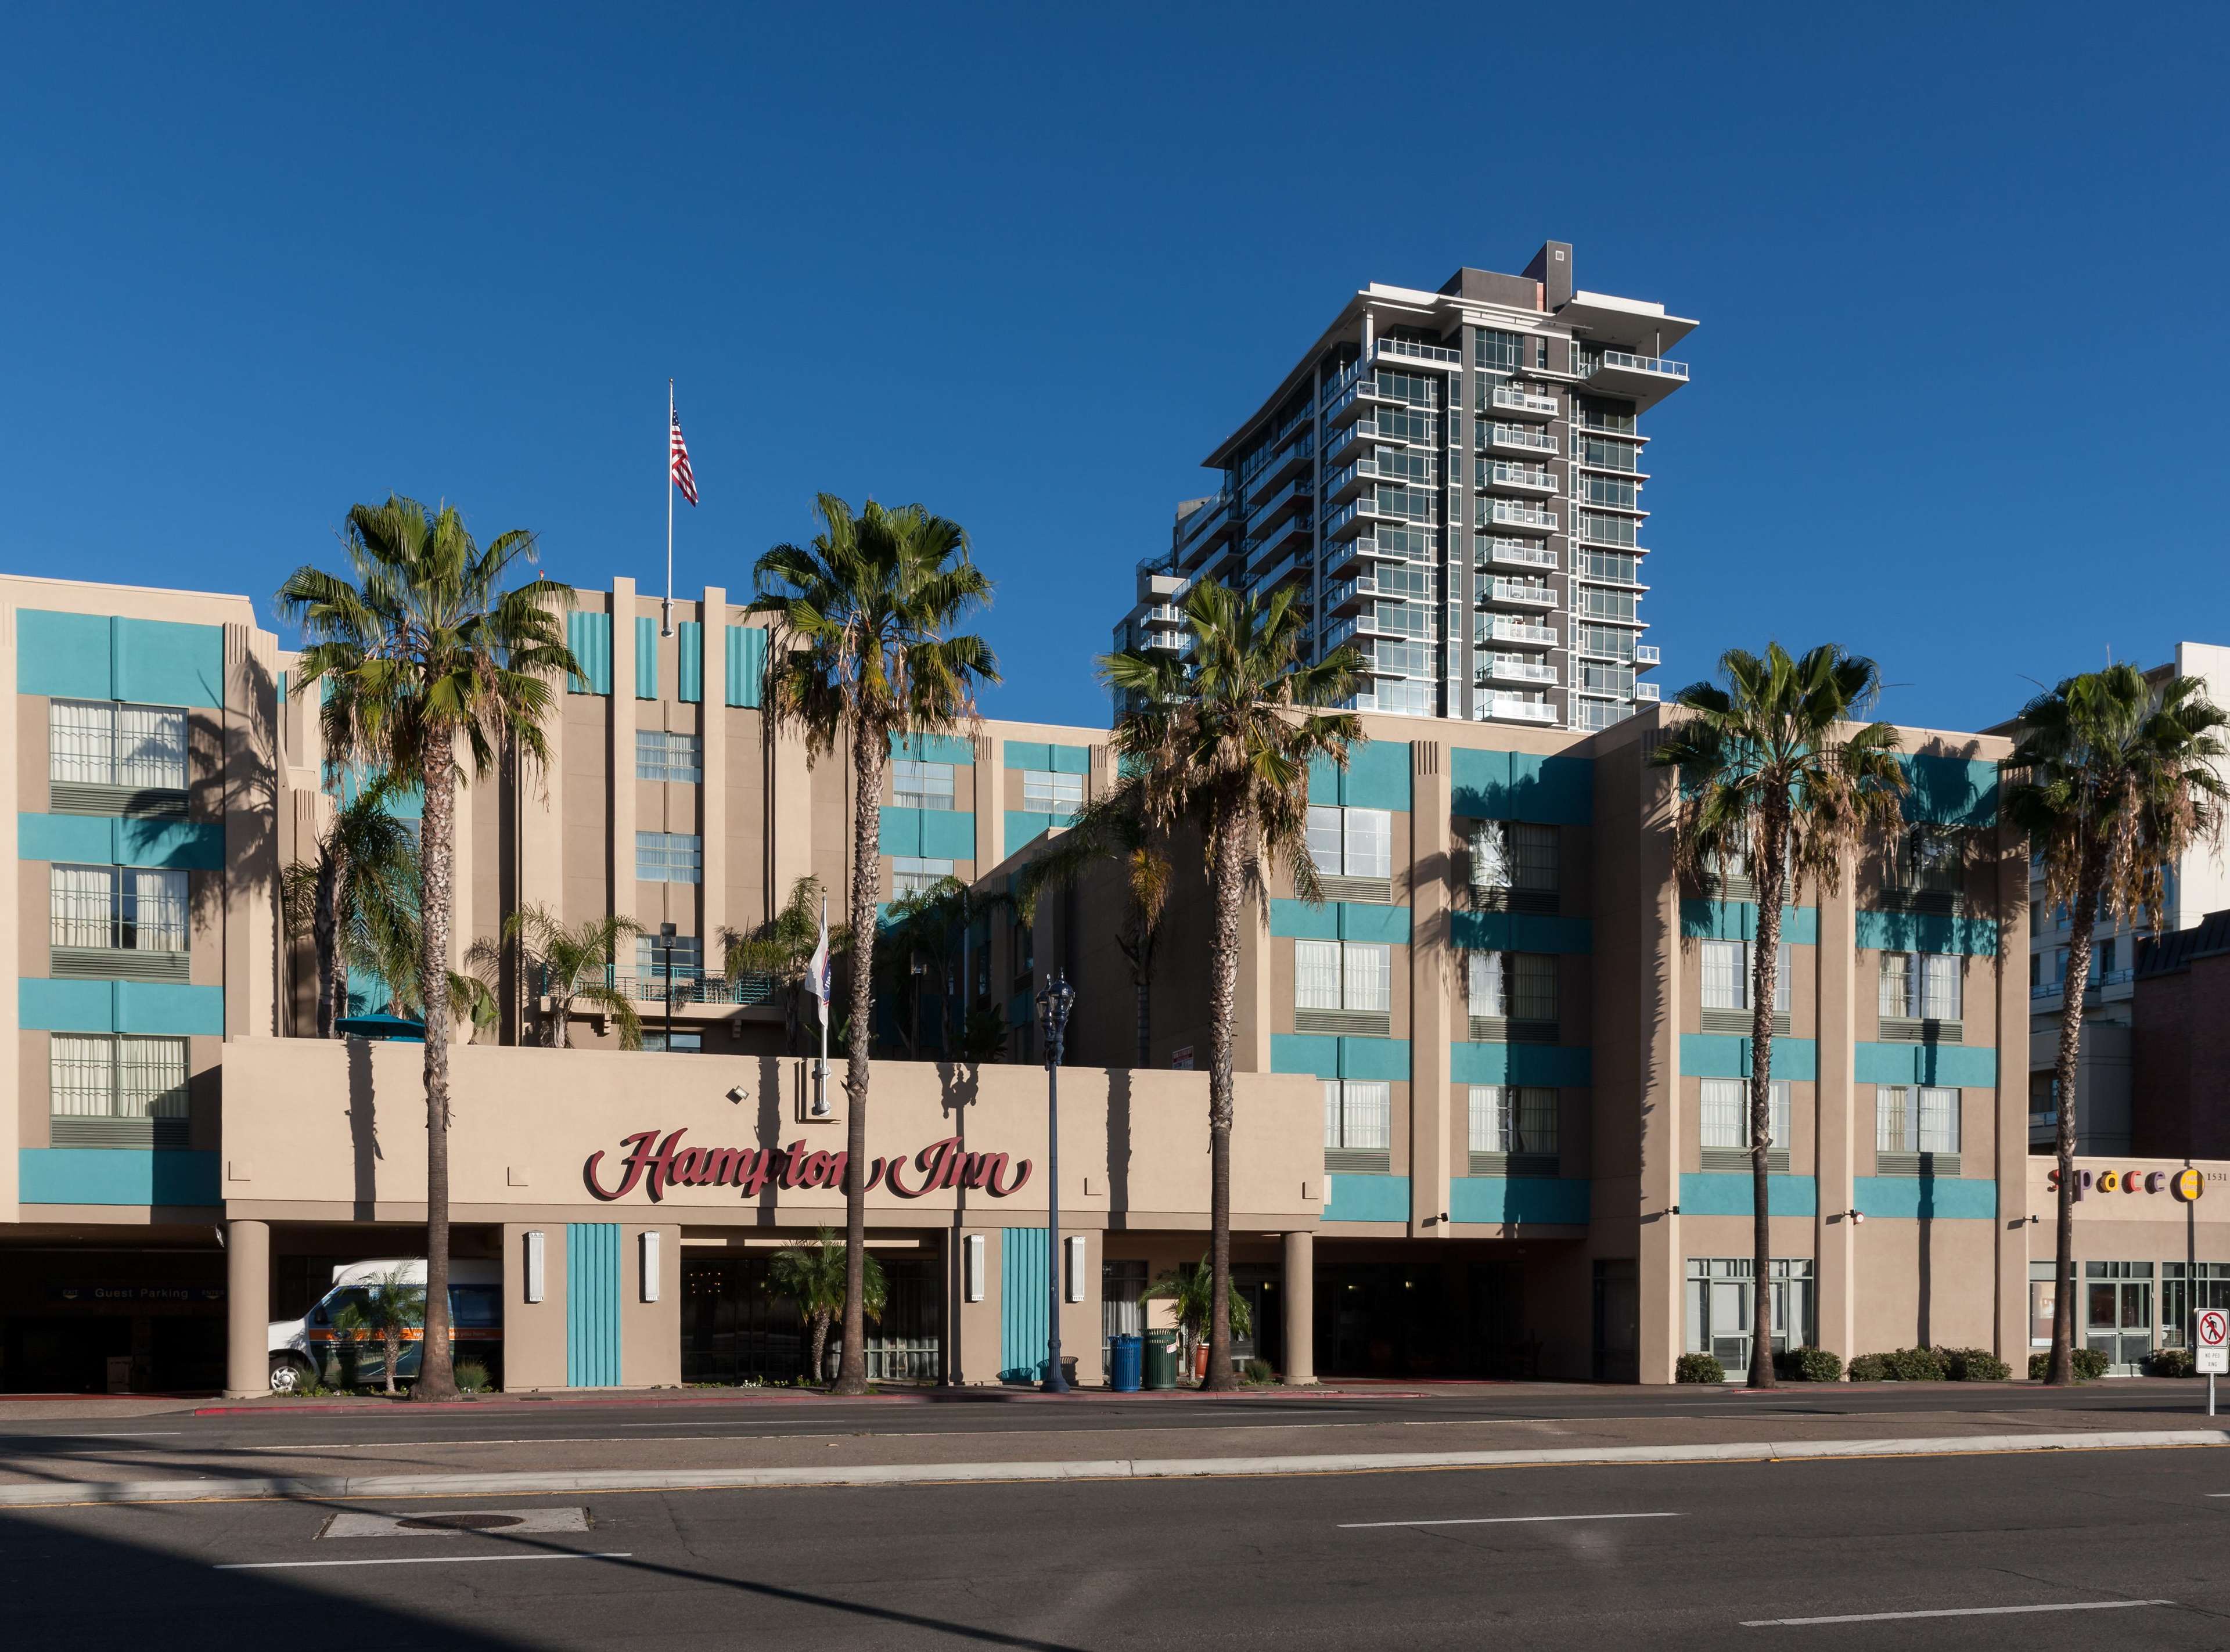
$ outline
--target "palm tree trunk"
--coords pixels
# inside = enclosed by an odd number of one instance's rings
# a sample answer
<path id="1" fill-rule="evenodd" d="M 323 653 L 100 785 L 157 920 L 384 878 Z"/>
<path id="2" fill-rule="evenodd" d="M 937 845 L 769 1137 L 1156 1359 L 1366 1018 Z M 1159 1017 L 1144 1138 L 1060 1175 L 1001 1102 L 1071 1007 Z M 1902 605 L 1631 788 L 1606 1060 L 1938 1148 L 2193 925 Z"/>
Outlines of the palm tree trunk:
<path id="1" fill-rule="evenodd" d="M 449 1012 L 448 964 L 454 905 L 454 769 L 448 745 L 437 740 L 423 775 L 421 993 L 424 1011 L 424 1082 L 428 1115 L 427 1289 L 421 1372 L 412 1398 L 430 1402 L 456 1398 L 452 1362 L 448 1295 L 450 1225 L 448 1127 L 449 1113 Z"/>
<path id="2" fill-rule="evenodd" d="M 826 1379 L 825 1353 L 831 1318 L 829 1312 L 824 1308 L 815 1312 L 812 1321 L 810 1381 L 817 1385 Z"/>
<path id="3" fill-rule="evenodd" d="M 1785 815 L 1776 810 L 1768 814 L 1766 846 L 1757 885 L 1757 916 L 1752 959 L 1752 1054 L 1749 1097 L 1753 1185 L 1753 1344 L 1747 1381 L 1753 1389 L 1776 1386 L 1772 1359 L 1773 1304 L 1769 1159 L 1771 1124 L 1771 1064 L 1782 906 L 1787 879 L 1788 823 Z"/>
<path id="4" fill-rule="evenodd" d="M 316 1016 L 316 1037 L 327 1040 L 335 1037 L 341 973 L 339 960 L 339 910 L 340 866 L 338 855 L 330 850 L 319 858 L 316 879 L 312 927 L 319 981 L 319 995 Z"/>
<path id="5" fill-rule="evenodd" d="M 1234 1107 L 1233 1073 L 1236 984 L 1246 869 L 1256 828 L 1253 810 L 1244 804 L 1234 806 L 1219 834 L 1212 873 L 1215 924 L 1211 953 L 1211 1051 L 1210 1074 L 1211 1225 L 1208 1370 L 1202 1385 L 1209 1390 L 1228 1390 L 1236 1386 L 1232 1373 L 1229 1325 L 1230 1275 L 1230 1149 Z"/>
<path id="6" fill-rule="evenodd" d="M 2062 1386 L 2075 1382 L 2073 1366 L 2075 1293 L 2070 1276 L 2073 1267 L 2073 1204 L 2075 1196 L 2076 1089 L 2082 1032 L 2083 1012 L 2103 871 L 2104 848 L 2086 845 L 2071 910 L 2071 925 L 2056 1063 L 2055 1144 L 2059 1181 L 2056 1200 L 2053 1327 L 2046 1382 Z"/>
<path id="7" fill-rule="evenodd" d="M 1141 967 L 1134 969 L 1136 1065 L 1142 1069 L 1151 1066 L 1150 974 Z"/>
<path id="8" fill-rule="evenodd" d="M 880 795 L 887 742 L 884 730 L 855 726 L 854 730 L 854 847 L 849 912 L 852 933 L 851 1031 L 847 1055 L 846 1283 L 840 1369 L 832 1392 L 859 1395 L 867 1392 L 864 1351 L 865 1179 L 869 1167 L 867 1128 L 873 1004 L 873 969 L 879 874 Z"/>

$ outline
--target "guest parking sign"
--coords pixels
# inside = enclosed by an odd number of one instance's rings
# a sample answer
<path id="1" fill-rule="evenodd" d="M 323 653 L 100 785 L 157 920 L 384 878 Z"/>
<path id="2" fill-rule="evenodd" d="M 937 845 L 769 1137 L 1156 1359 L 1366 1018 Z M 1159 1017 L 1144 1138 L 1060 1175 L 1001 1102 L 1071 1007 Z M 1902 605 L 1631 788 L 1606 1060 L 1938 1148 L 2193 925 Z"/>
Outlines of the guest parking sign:
<path id="1" fill-rule="evenodd" d="M 2201 1311 L 2196 1319 L 2196 1369 L 2199 1373 L 2210 1375 L 2230 1373 L 2230 1314 L 2211 1309 Z"/>

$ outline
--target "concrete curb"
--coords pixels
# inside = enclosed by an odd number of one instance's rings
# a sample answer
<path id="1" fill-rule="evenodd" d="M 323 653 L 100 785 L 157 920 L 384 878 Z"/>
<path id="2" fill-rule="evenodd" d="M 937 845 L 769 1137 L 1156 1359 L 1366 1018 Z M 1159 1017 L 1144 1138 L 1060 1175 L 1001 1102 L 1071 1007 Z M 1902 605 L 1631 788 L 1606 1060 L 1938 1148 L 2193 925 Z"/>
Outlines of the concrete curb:
<path id="1" fill-rule="evenodd" d="M 1531 1450 L 1235 1457 L 869 1465 L 822 1469 L 537 1471 L 452 1475 L 287 1477 L 0 1485 L 0 1507 L 227 1501 L 389 1499 L 679 1490 L 758 1489 L 1083 1480 L 1237 1477 L 1510 1467 L 1661 1464 L 2230 1446 L 2230 1430 L 2111 1430 L 2107 1431 Z"/>

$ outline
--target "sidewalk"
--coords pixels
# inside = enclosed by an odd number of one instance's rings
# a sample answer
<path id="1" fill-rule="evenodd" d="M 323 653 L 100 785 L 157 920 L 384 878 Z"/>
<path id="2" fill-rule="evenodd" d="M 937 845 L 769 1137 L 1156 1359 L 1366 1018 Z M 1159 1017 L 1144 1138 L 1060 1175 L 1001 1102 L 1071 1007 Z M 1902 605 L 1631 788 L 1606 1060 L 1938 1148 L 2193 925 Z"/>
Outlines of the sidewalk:
<path id="1" fill-rule="evenodd" d="M 0 1504 L 289 1497 L 448 1496 L 564 1492 L 1217 1475 L 1289 1474 L 1556 1464 L 1684 1462 L 1933 1453 L 2230 1444 L 2230 1434 L 2189 1413 L 2033 1410 L 1870 1415 L 1512 1420 L 1383 1420 L 1247 1424 L 1241 1405 L 1228 1425 L 1094 1427 L 1080 1406 L 1075 1428 L 989 1432 L 814 1432 L 806 1416 L 798 1432 L 760 1437 L 383 1441 L 344 1445 L 144 1448 L 120 1437 L 96 1454 L 74 1452 L 66 1459 L 0 1456 Z"/>

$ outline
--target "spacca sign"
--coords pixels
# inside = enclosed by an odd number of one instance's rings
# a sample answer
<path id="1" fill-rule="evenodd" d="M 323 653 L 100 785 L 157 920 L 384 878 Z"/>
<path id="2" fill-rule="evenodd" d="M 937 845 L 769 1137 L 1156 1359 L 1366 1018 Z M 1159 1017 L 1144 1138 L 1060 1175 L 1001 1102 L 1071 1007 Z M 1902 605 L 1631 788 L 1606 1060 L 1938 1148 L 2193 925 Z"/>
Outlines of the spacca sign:
<path id="1" fill-rule="evenodd" d="M 2091 1194 L 2158 1195 L 2164 1192 L 2185 1205 L 2196 1202 L 2204 1193 L 2205 1178 L 2200 1170 L 2188 1167 L 2174 1171 L 2115 1170 L 2078 1170 L 2072 1186 L 2073 1199 L 2079 1202 Z M 2046 1186 L 2056 1193 L 2060 1185 L 2060 1173 L 2056 1167 L 2046 1173 Z"/>

